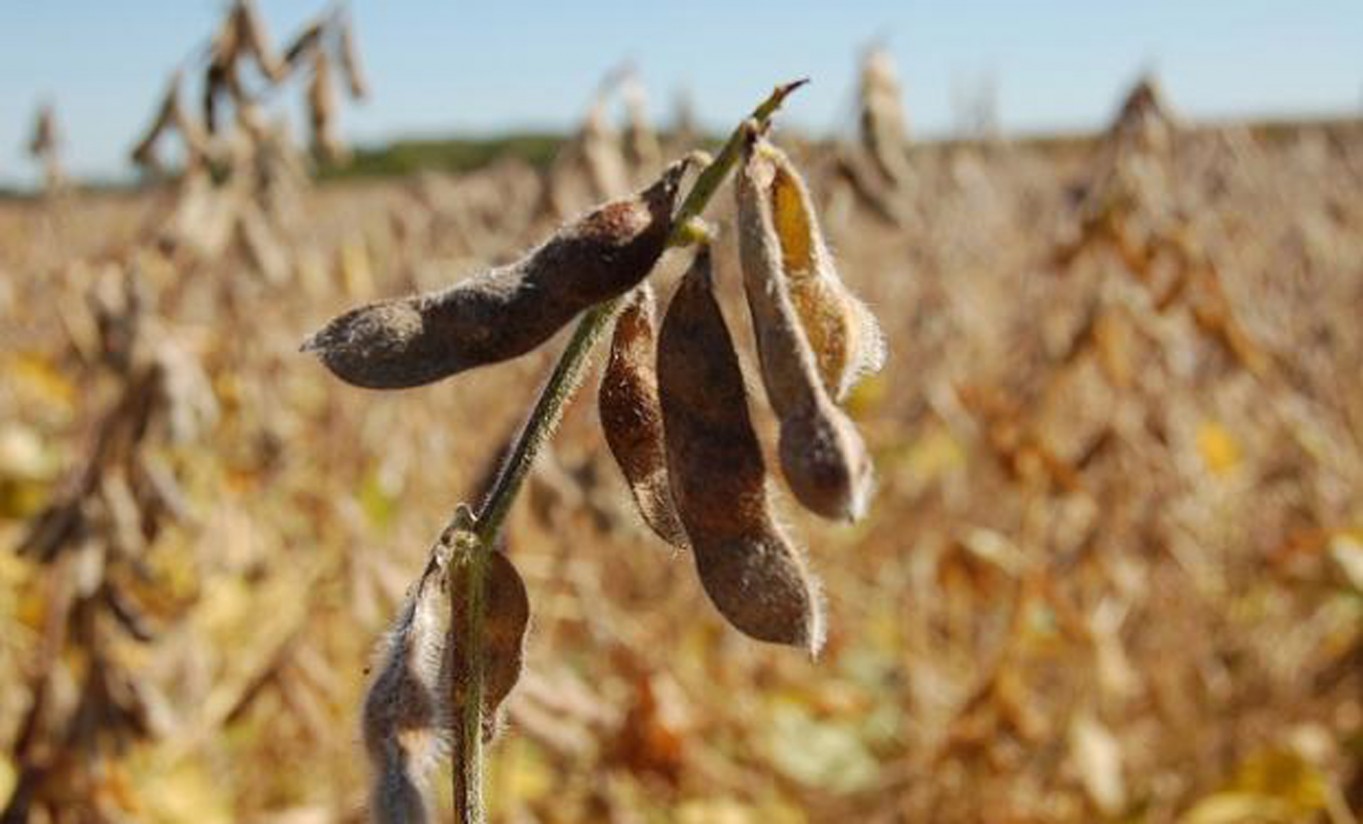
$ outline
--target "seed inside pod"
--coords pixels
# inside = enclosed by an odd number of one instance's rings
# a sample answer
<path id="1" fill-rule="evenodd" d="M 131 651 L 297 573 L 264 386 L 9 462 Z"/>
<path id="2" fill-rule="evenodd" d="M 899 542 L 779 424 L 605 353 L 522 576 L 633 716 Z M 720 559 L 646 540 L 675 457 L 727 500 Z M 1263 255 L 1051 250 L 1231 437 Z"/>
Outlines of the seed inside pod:
<path id="1" fill-rule="evenodd" d="M 807 274 L 792 277 L 786 258 L 821 246 L 816 232 L 786 230 L 795 243 L 783 244 L 773 204 L 786 196 L 772 197 L 780 166 L 764 158 L 764 144 L 756 139 L 747 146 L 747 157 L 737 185 L 741 257 L 748 304 L 755 329 L 764 382 L 770 402 L 781 423 L 780 454 L 782 469 L 794 495 L 807 508 L 825 518 L 855 520 L 864 515 L 874 488 L 873 466 L 854 424 L 831 400 L 816 357 L 820 343 L 827 352 L 846 353 L 846 349 L 829 350 L 827 345 L 847 343 L 846 332 L 854 326 L 848 302 L 833 303 L 821 300 L 805 303 L 806 312 L 801 314 L 793 296 L 795 284 L 804 284 L 806 297 L 816 294 L 837 298 L 836 281 Z M 809 214 L 801 210 L 787 210 L 787 224 L 809 226 Z M 844 314 L 830 319 L 829 309 L 840 309 Z"/>
<path id="2" fill-rule="evenodd" d="M 598 394 L 599 415 L 607 443 L 628 484 L 640 514 L 652 530 L 666 542 L 677 548 L 687 547 L 685 532 L 675 508 L 668 480 L 661 405 L 658 394 L 657 363 L 657 327 L 654 292 L 645 282 L 633 291 L 616 319 L 610 353 Z"/>
<path id="3" fill-rule="evenodd" d="M 822 606 L 814 577 L 773 515 L 767 475 L 760 447 L 749 416 L 743 376 L 731 338 L 713 294 L 710 253 L 703 249 L 681 282 L 668 307 L 659 337 L 658 376 L 667 452 L 668 474 L 675 504 L 692 547 L 703 587 L 721 613 L 739 630 L 759 640 L 804 647 L 816 653 L 823 641 Z"/>
<path id="4" fill-rule="evenodd" d="M 597 303 L 628 291 L 648 274 L 664 250 L 680 180 L 689 161 L 674 162 L 650 188 L 632 197 L 606 204 L 565 227 L 522 260 L 466 279 L 443 291 L 378 302 L 349 311 L 331 321 L 303 344 L 303 351 L 315 352 L 338 377 L 358 386 L 387 389 L 422 385 L 469 369 L 519 356 L 542 344 L 580 312 Z"/>
<path id="5" fill-rule="evenodd" d="M 782 279 L 816 359 L 823 383 L 834 400 L 841 401 L 861 377 L 880 371 L 885 361 L 885 344 L 879 325 L 867 307 L 851 293 L 838 275 L 815 214 L 811 197 L 799 172 L 783 151 L 756 135 L 748 147 L 739 186 L 750 190 L 739 197 L 747 200 L 752 231 L 761 231 L 775 247 L 772 276 Z"/>

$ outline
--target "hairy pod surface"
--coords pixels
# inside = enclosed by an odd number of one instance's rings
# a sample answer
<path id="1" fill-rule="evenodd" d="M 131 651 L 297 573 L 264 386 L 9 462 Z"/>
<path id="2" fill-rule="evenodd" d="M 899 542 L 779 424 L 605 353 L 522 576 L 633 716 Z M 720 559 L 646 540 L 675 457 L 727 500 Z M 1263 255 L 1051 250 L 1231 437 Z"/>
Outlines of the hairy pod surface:
<path id="1" fill-rule="evenodd" d="M 539 346 L 584 309 L 630 290 L 648 274 L 665 248 L 678 187 L 687 162 L 673 163 L 653 185 L 639 195 L 603 205 L 563 228 L 520 261 L 476 275 L 441 291 L 377 302 L 341 314 L 306 341 L 302 350 L 315 353 L 339 378 L 362 387 L 388 389 L 422 385 L 469 369 L 517 357 Z"/>
<path id="2" fill-rule="evenodd" d="M 616 319 L 609 357 L 598 393 L 599 415 L 606 441 L 629 486 L 639 512 L 645 522 L 662 540 L 682 550 L 687 546 L 684 528 L 676 511 L 668 479 L 665 442 L 657 373 L 657 325 L 654 292 L 645 282 L 633 291 Z"/>
<path id="3" fill-rule="evenodd" d="M 658 379 L 664 425 L 669 479 L 676 506 L 692 547 L 703 586 L 716 607 L 736 628 L 758 640 L 800 646 L 816 653 L 822 642 L 822 609 L 817 586 L 804 561 L 773 516 L 767 474 L 760 447 L 749 416 L 744 380 L 733 343 L 713 293 L 709 250 L 703 249 L 681 282 L 668 307 L 658 343 Z"/>
<path id="4" fill-rule="evenodd" d="M 776 150 L 752 143 L 737 188 L 744 286 L 756 335 L 765 388 L 781 426 L 779 455 L 783 472 L 796 498 L 810 511 L 829 519 L 855 520 L 864 515 L 876 482 L 869 455 L 852 421 L 830 400 L 830 374 L 817 355 L 832 353 L 843 367 L 855 324 L 850 295 L 845 301 L 834 288 L 840 283 L 828 276 L 791 267 L 791 261 L 812 261 L 819 256 L 812 251 L 823 246 L 808 210 L 791 206 L 804 191 L 793 171 L 763 155 Z M 795 300 L 796 287 L 804 290 L 805 303 Z"/>
<path id="5" fill-rule="evenodd" d="M 886 351 L 883 335 L 871 311 L 849 291 L 838 275 L 823 235 L 807 188 L 797 169 L 783 152 L 763 138 L 754 136 L 747 146 L 737 186 L 740 214 L 740 242 L 747 271 L 751 265 L 764 268 L 766 277 L 781 281 L 812 349 L 822 381 L 834 400 L 841 401 L 860 378 L 883 368 Z"/>
<path id="6" fill-rule="evenodd" d="M 372 771 L 371 813 L 375 822 L 428 821 L 424 789 L 426 773 L 433 767 L 444 743 L 443 712 L 438 700 L 438 686 L 450 613 L 448 597 L 440 576 L 444 565 L 433 562 L 408 598 L 387 637 L 374 680 L 369 689 L 363 709 L 363 736 Z"/>
<path id="7" fill-rule="evenodd" d="M 484 655 L 483 670 L 484 738 L 489 741 L 496 732 L 499 707 L 518 681 L 523 667 L 523 648 L 530 617 L 530 606 L 524 582 L 509 558 L 502 552 L 490 551 L 484 583 Z M 462 707 L 466 700 L 467 671 L 465 657 L 458 653 L 462 644 L 462 629 L 468 617 L 466 606 L 461 594 L 467 591 L 468 564 L 452 564 L 447 584 L 454 598 L 454 612 L 445 646 L 444 667 L 441 675 L 442 693 L 450 695 L 450 707 Z M 458 722 L 456 717 L 448 719 L 447 724 Z"/>

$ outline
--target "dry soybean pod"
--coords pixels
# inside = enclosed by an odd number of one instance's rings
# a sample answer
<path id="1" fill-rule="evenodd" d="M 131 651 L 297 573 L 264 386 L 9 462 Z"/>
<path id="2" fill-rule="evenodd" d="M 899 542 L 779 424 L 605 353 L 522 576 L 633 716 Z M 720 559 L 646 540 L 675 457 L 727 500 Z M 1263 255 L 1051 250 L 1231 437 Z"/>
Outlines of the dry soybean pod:
<path id="1" fill-rule="evenodd" d="M 754 134 L 746 148 L 746 157 L 737 185 L 741 258 L 747 299 L 756 334 L 764 382 L 773 408 L 781 422 L 780 455 L 783 472 L 797 499 L 807 508 L 825 518 L 855 520 L 865 513 L 874 485 L 870 456 L 850 419 L 832 402 L 818 366 L 816 345 L 828 341 L 810 333 L 809 317 L 798 312 L 784 253 L 788 248 L 773 218 L 771 194 L 781 167 L 767 160 L 765 144 Z M 821 316 L 813 318 L 816 333 L 835 328 Z M 820 302 L 816 309 L 841 308 L 845 313 L 851 305 Z M 813 239 L 813 246 L 819 245 L 817 234 L 796 233 L 796 239 Z M 807 281 L 819 276 L 811 273 L 802 277 Z"/>
<path id="2" fill-rule="evenodd" d="M 654 292 L 646 281 L 632 292 L 616 319 L 610 352 L 598 394 L 599 415 L 606 441 L 629 486 L 640 515 L 657 535 L 672 546 L 684 549 L 687 544 L 684 530 L 674 505 L 668 480 L 661 405 L 658 392 L 657 363 L 657 328 Z"/>
<path id="3" fill-rule="evenodd" d="M 483 736 L 485 741 L 494 738 L 499 722 L 498 709 L 519 680 L 523 666 L 523 648 L 530 617 L 530 608 L 527 591 L 521 576 L 505 553 L 494 551 L 489 553 L 484 585 L 483 650 Z M 458 646 L 465 636 L 462 626 L 467 619 L 464 598 L 456 596 L 454 602 L 456 611 L 448 629 L 441 680 L 441 692 L 450 696 L 449 707 L 463 707 L 467 677 L 464 673 L 465 656 L 458 654 Z M 468 563 L 455 563 L 447 580 L 448 592 L 461 594 L 468 591 Z M 459 718 L 448 718 L 445 723 L 451 730 Z"/>
<path id="4" fill-rule="evenodd" d="M 677 161 L 651 187 L 636 196 L 603 205 L 563 228 L 522 260 L 479 274 L 438 292 L 382 301 L 354 309 L 332 320 L 303 345 L 304 351 L 315 352 L 338 377 L 358 386 L 389 389 L 422 385 L 472 368 L 513 358 L 536 348 L 584 309 L 628 291 L 648 274 L 664 250 L 679 184 L 689 161 Z"/>
<path id="5" fill-rule="evenodd" d="M 325 17 L 318 17 L 310 21 L 295 37 L 286 48 L 283 57 L 287 72 L 291 72 L 297 69 L 310 52 L 320 44 L 326 22 Z"/>
<path id="6" fill-rule="evenodd" d="M 138 140 L 131 152 L 131 157 L 136 164 L 145 168 L 154 168 L 159 166 L 155 152 L 155 146 L 162 134 L 173 125 L 176 108 L 179 104 L 179 92 L 182 73 L 178 71 L 172 75 L 170 84 L 154 119 Z"/>
<path id="7" fill-rule="evenodd" d="M 239 0 L 235 13 L 240 37 L 260 68 L 262 73 L 273 83 L 279 83 L 285 76 L 285 65 L 272 45 L 268 30 L 253 0 Z"/>
<path id="8" fill-rule="evenodd" d="M 806 564 L 772 514 L 771 495 L 761 449 L 749 416 L 744 380 L 734 347 L 713 292 L 709 249 L 702 249 L 671 299 L 659 336 L 658 375 L 666 442 L 669 479 L 676 505 L 693 550 L 702 586 L 721 613 L 739 630 L 758 640 L 800 646 L 817 653 L 823 638 L 823 617 L 818 588 Z"/>
<path id="9" fill-rule="evenodd" d="M 449 562 L 449 548 L 437 546 L 427 567 L 386 638 L 375 676 L 366 697 L 363 713 L 363 735 L 372 773 L 371 810 L 374 820 L 423 822 L 430 819 L 424 790 L 426 773 L 434 766 L 445 736 L 444 711 L 439 695 L 445 641 L 449 625 L 449 594 L 443 579 Z"/>
<path id="10" fill-rule="evenodd" d="M 314 58 L 312 75 L 308 89 L 307 100 L 314 146 L 325 160 L 337 162 L 345 157 L 345 148 L 336 133 L 337 112 L 339 107 L 331 63 L 331 59 L 325 50 L 317 49 Z"/>
<path id="11" fill-rule="evenodd" d="M 339 50 L 341 67 L 351 98 L 358 100 L 368 96 L 369 86 L 363 67 L 355 34 L 353 17 L 347 13 L 340 27 L 339 38 Z"/>
<path id="12" fill-rule="evenodd" d="M 776 246 L 770 264 L 783 282 L 815 356 L 823 383 L 834 400 L 841 401 L 860 377 L 881 370 L 885 359 L 885 344 L 878 324 L 865 305 L 853 295 L 840 278 L 822 234 L 808 189 L 799 173 L 784 152 L 754 133 L 750 138 L 739 180 L 740 198 L 746 201 L 748 212 L 743 238 L 754 237 L 748 233 L 767 235 Z"/>

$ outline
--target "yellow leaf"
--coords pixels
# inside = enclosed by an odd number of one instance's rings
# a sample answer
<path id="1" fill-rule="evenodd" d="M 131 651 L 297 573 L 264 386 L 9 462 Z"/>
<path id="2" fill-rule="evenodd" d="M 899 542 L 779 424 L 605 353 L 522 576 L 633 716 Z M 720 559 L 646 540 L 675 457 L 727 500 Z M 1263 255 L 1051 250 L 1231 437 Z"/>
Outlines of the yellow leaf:
<path id="1" fill-rule="evenodd" d="M 64 412 L 69 412 L 72 408 L 77 389 L 70 380 L 59 372 L 47 357 L 39 353 L 16 353 L 9 357 L 3 371 L 19 397 L 55 407 Z"/>
<path id="2" fill-rule="evenodd" d="M 883 372 L 864 376 L 853 387 L 843 404 L 849 415 L 855 419 L 863 419 L 872 416 L 883 406 L 888 390 L 888 384 Z"/>
<path id="3" fill-rule="evenodd" d="M 1085 789 L 1097 808 L 1109 816 L 1116 816 L 1126 805 L 1126 793 L 1123 775 L 1123 758 L 1119 742 L 1097 719 L 1085 712 L 1073 716 L 1069 731 L 1070 754 L 1080 775 Z"/>
<path id="4" fill-rule="evenodd" d="M 14 788 L 17 778 L 17 773 L 12 763 L 7 755 L 0 754 L 0 798 L 9 798 Z"/>
<path id="5" fill-rule="evenodd" d="M 1331 537 L 1329 545 L 1329 553 L 1331 558 L 1354 589 L 1363 593 L 1363 536 L 1354 531 L 1343 531 Z"/>
<path id="6" fill-rule="evenodd" d="M 1238 443 L 1224 426 L 1214 421 L 1205 422 L 1199 427 L 1196 437 L 1198 450 L 1206 467 L 1214 476 L 1226 476 L 1241 462 L 1242 452 Z"/>
<path id="7" fill-rule="evenodd" d="M 1204 798 L 1180 819 L 1180 824 L 1246 824 L 1250 822 L 1288 822 L 1294 820 L 1293 812 L 1290 806 L 1279 800 L 1251 793 L 1237 792 L 1223 792 Z"/>
<path id="8" fill-rule="evenodd" d="M 676 811 L 676 820 L 681 824 L 754 824 L 758 820 L 753 810 L 733 799 L 719 798 L 708 800 L 694 800 L 683 803 Z"/>
<path id="9" fill-rule="evenodd" d="M 1253 792 L 1280 800 L 1288 804 L 1300 814 L 1324 809 L 1327 790 L 1325 780 L 1316 767 L 1291 750 L 1281 749 L 1271 749 L 1253 755 L 1240 765 L 1234 784 L 1235 789 Z"/>
<path id="10" fill-rule="evenodd" d="M 144 807 L 145 821 L 166 823 L 193 822 L 200 824 L 228 824 L 235 819 L 224 791 L 226 786 L 195 761 L 186 760 L 167 771 L 152 769 L 136 777 L 140 800 Z"/>

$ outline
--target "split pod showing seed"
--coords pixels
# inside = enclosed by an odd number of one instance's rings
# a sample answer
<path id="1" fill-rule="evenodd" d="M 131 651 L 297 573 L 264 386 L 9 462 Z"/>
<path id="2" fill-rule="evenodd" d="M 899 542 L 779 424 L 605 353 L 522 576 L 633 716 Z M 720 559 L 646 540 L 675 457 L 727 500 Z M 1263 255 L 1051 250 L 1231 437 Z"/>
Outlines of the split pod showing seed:
<path id="1" fill-rule="evenodd" d="M 313 352 L 340 378 L 358 386 L 385 389 L 409 387 L 428 383 L 472 368 L 513 358 L 537 347 L 583 310 L 630 290 L 648 274 L 664 250 L 680 181 L 689 161 L 674 162 L 651 187 L 633 197 L 605 204 L 566 226 L 520 261 L 471 277 L 442 291 L 382 301 L 354 309 L 332 320 L 304 343 L 303 350 Z"/>
<path id="2" fill-rule="evenodd" d="M 783 155 L 755 135 L 749 143 L 737 187 L 740 252 L 746 296 L 754 326 L 766 393 L 781 424 L 779 452 L 783 473 L 797 499 L 812 512 L 830 519 L 855 520 L 864 515 L 874 488 L 873 468 L 867 451 L 852 422 L 828 396 L 849 379 L 858 335 L 866 334 L 851 297 L 828 268 L 819 268 L 826 255 L 800 180 Z"/>
<path id="3" fill-rule="evenodd" d="M 761 449 L 749 416 L 744 380 L 734 346 L 713 293 L 710 252 L 703 248 L 681 282 L 668 307 L 659 337 L 658 376 L 667 454 L 668 475 L 676 507 L 692 547 L 702 585 L 720 612 L 738 629 L 757 640 L 801 646 L 816 653 L 823 639 L 822 607 L 816 582 L 804 561 L 774 517 L 769 486 Z"/>
<path id="4" fill-rule="evenodd" d="M 887 356 L 883 335 L 871 311 L 851 293 L 839 276 L 821 230 L 808 189 L 795 166 L 781 150 L 754 132 L 750 132 L 737 189 L 740 208 L 741 244 L 747 259 L 768 269 L 764 276 L 783 284 L 815 356 L 821 380 L 834 400 L 841 402 L 860 377 L 880 371 Z M 762 260 L 752 258 L 760 248 Z"/>
<path id="5" fill-rule="evenodd" d="M 660 538 L 677 548 L 686 548 L 685 532 L 675 508 L 668 480 L 662 414 L 658 390 L 657 365 L 657 327 L 654 292 L 646 281 L 632 292 L 616 319 L 610 352 L 598 394 L 599 415 L 607 443 L 628 484 L 641 517 Z"/>

